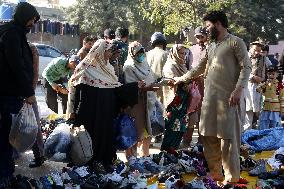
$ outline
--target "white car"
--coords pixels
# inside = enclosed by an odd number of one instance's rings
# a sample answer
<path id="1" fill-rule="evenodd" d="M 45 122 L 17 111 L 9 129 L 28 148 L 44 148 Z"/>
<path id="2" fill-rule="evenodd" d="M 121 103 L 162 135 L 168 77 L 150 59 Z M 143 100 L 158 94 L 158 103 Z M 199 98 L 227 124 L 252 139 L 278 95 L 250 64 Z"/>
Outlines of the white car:
<path id="1" fill-rule="evenodd" d="M 54 58 L 61 57 L 66 58 L 66 56 L 59 50 L 51 46 L 43 44 L 33 43 L 37 48 L 39 53 L 39 79 L 43 78 L 42 77 L 42 73 L 45 68 Z"/>

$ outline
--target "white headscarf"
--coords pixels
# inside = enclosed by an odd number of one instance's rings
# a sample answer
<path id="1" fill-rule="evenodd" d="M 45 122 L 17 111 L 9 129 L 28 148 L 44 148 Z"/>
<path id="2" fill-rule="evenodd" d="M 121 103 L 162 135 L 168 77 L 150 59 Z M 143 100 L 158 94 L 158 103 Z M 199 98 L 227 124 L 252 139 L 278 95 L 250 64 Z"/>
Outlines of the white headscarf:
<path id="1" fill-rule="evenodd" d="M 128 56 L 126 61 L 124 65 L 125 77 L 126 83 L 135 82 L 143 80 L 146 82 L 146 85 L 149 85 L 153 83 L 154 82 L 154 78 L 151 70 L 146 60 L 146 56 L 143 62 L 138 62 L 135 58 L 135 56 L 143 47 L 139 42 L 135 41 L 129 44 Z"/>
<path id="2" fill-rule="evenodd" d="M 117 87 L 121 85 L 118 81 L 118 79 L 116 75 L 115 74 L 114 68 L 109 63 L 109 61 L 104 60 L 104 52 L 112 46 L 105 41 L 106 40 L 100 39 L 94 44 L 90 51 L 87 55 L 79 64 L 76 68 L 70 80 L 71 86 L 75 86 L 79 84 L 84 84 L 95 87 L 104 88 L 113 88 Z"/>

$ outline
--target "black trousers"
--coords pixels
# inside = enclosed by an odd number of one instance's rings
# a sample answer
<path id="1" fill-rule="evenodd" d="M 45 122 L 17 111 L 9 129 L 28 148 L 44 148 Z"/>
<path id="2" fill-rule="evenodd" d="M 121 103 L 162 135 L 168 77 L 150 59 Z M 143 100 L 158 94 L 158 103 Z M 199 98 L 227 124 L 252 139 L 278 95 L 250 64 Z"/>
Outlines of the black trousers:
<path id="1" fill-rule="evenodd" d="M 57 93 L 52 87 L 45 79 L 44 81 L 44 85 L 46 97 L 46 101 L 48 108 L 49 108 L 56 113 L 58 113 L 58 104 L 57 100 L 58 96 L 62 99 L 62 104 L 63 114 L 67 113 L 66 112 L 67 106 L 68 95 L 67 94 Z M 58 81 L 57 81 L 54 83 L 60 84 L 64 83 L 60 80 Z"/>
<path id="2" fill-rule="evenodd" d="M 15 165 L 13 157 L 13 148 L 9 142 L 9 135 L 11 127 L 12 121 L 12 115 L 10 114 L 16 114 L 19 112 L 23 105 L 23 99 L 17 97 L 5 96 L 0 96 L 0 189 L 5 179 L 13 176 Z"/>

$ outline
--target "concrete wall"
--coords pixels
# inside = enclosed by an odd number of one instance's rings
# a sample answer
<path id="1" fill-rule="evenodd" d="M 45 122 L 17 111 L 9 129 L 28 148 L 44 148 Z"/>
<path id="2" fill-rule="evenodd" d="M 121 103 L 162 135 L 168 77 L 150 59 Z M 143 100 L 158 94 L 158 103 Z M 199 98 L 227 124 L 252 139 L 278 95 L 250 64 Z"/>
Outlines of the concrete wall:
<path id="1" fill-rule="evenodd" d="M 40 43 L 50 45 L 58 49 L 63 52 L 68 52 L 72 49 L 80 49 L 80 36 L 62 35 L 55 35 L 48 33 L 28 33 L 27 35 L 28 41 L 30 41 L 36 43 Z"/>

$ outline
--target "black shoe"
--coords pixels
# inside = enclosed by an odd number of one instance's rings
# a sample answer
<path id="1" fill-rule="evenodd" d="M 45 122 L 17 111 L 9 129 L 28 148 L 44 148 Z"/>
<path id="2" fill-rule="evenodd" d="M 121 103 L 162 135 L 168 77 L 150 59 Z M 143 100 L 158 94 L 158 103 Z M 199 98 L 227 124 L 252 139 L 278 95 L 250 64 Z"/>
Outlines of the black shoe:
<path id="1" fill-rule="evenodd" d="M 44 163 L 45 159 L 46 161 L 45 157 L 41 157 L 39 158 L 35 158 L 29 165 L 30 168 L 34 168 L 39 167 Z"/>

